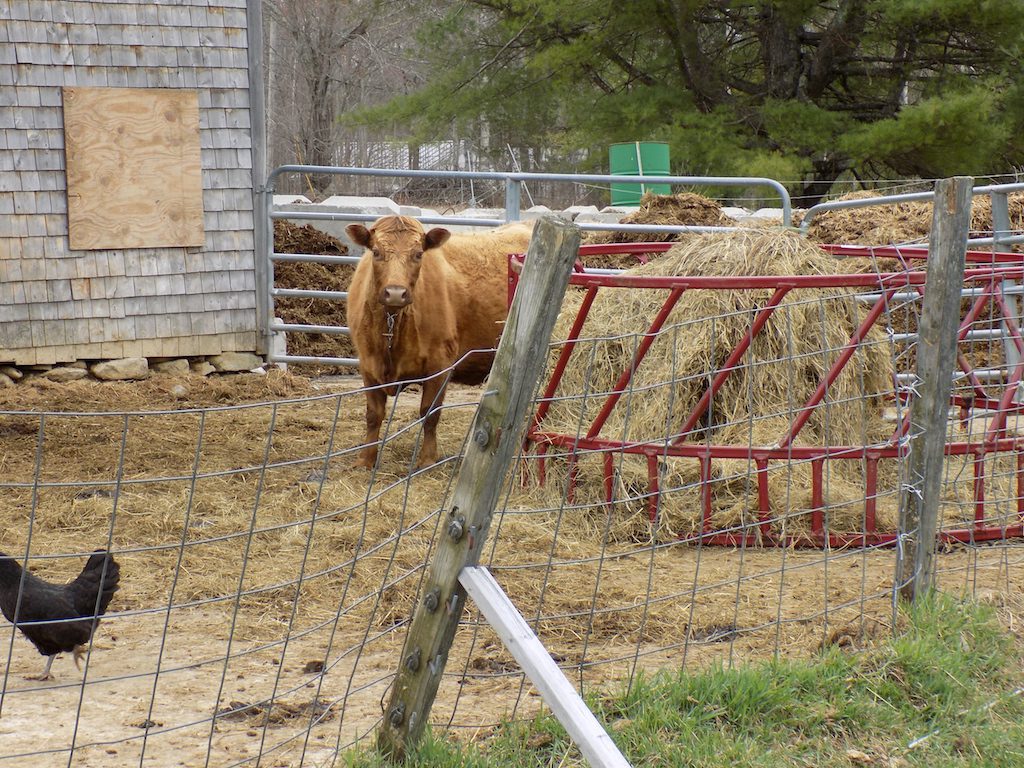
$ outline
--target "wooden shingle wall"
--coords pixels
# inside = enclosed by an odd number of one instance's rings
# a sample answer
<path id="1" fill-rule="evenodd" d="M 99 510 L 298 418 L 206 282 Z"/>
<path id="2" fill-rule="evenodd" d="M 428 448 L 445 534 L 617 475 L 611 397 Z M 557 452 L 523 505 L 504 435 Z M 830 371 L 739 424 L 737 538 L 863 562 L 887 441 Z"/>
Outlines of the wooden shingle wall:
<path id="1" fill-rule="evenodd" d="M 228 351 L 256 351 L 257 335 L 246 0 L 142 0 L 138 2 L 92 2 L 85 0 L 4 0 L 0 5 L 0 364 L 26 365 L 140 356 L 152 358 L 210 355 Z M 202 247 L 72 250 L 69 246 L 61 88 L 65 86 L 89 87 L 194 89 L 198 95 L 205 238 Z"/>

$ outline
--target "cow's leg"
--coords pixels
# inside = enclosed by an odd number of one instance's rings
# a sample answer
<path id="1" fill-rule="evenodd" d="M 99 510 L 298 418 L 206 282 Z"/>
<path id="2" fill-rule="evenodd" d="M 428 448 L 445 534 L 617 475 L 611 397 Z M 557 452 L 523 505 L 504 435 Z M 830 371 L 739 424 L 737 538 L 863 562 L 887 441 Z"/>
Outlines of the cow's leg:
<path id="1" fill-rule="evenodd" d="M 417 464 L 418 469 L 427 467 L 437 462 L 438 458 L 437 439 L 437 427 L 441 413 L 440 409 L 444 399 L 447 380 L 447 374 L 435 376 L 423 382 L 420 410 L 420 418 L 424 420 L 424 436 Z"/>
<path id="2" fill-rule="evenodd" d="M 358 467 L 373 468 L 377 459 L 380 430 L 385 414 L 387 394 L 382 388 L 374 388 L 366 390 L 366 425 L 367 429 L 364 447 L 360 453 L 355 465 Z"/>

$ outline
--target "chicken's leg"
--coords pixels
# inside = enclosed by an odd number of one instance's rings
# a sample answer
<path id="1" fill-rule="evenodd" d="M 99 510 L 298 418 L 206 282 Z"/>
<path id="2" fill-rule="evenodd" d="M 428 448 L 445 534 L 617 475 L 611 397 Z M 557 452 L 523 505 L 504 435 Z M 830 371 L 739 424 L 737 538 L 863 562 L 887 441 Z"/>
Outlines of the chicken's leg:
<path id="1" fill-rule="evenodd" d="M 51 666 L 56 655 L 51 655 L 46 657 L 46 661 L 44 671 L 39 675 L 29 675 L 25 676 L 25 679 L 42 681 L 55 679 L 50 672 Z"/>

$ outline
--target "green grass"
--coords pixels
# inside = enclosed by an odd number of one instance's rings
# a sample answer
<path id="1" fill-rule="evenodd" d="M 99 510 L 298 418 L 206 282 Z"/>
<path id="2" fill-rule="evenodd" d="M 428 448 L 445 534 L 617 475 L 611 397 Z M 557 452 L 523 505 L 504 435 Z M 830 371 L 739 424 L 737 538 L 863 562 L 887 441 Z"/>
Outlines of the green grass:
<path id="1" fill-rule="evenodd" d="M 635 680 L 631 690 L 589 702 L 631 765 L 712 768 L 730 766 L 833 766 L 1024 767 L 1024 695 L 1013 695 L 1024 683 L 1021 643 L 1001 627 L 990 608 L 962 603 L 940 595 L 908 611 L 905 631 L 870 650 L 851 654 L 832 647 L 808 662 L 776 661 L 730 669 L 720 668 L 696 674 L 664 673 Z M 585 762 L 554 717 L 542 716 L 530 722 L 507 724 L 485 742 L 466 745 L 429 733 L 405 763 L 413 768 L 582 766 Z M 373 752 L 348 753 L 338 764 L 352 768 L 374 768 L 388 764 Z"/>

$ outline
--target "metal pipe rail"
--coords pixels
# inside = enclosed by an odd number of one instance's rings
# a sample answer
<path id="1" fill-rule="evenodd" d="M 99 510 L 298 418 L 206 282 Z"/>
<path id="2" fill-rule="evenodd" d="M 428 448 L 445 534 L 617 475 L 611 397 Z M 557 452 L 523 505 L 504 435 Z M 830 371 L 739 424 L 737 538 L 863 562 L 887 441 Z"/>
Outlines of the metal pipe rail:
<path id="1" fill-rule="evenodd" d="M 969 374 L 962 371 L 954 371 L 952 377 L 952 381 L 957 382 L 973 377 L 977 378 L 980 381 L 997 382 L 1002 381 L 1008 376 L 1008 371 L 1004 368 L 991 368 L 987 369 L 975 369 Z M 894 374 L 895 381 L 900 384 L 907 384 L 917 381 L 917 374 L 909 372 Z"/>
<path id="2" fill-rule="evenodd" d="M 331 335 L 350 335 L 350 329 L 346 327 L 336 326 L 327 326 L 311 324 L 302 324 L 278 322 L 274 322 L 271 326 L 272 330 L 284 332 L 320 333 Z"/>
<path id="3" fill-rule="evenodd" d="M 1005 336 L 1005 332 L 1001 328 L 972 329 L 965 334 L 964 339 L 968 341 L 1001 339 Z M 893 333 L 889 334 L 890 339 L 895 342 L 912 342 L 918 340 L 919 333 Z"/>
<path id="4" fill-rule="evenodd" d="M 276 179 L 286 173 L 367 176 L 382 176 L 400 178 L 431 178 L 504 181 L 506 186 L 505 209 L 507 221 L 519 220 L 521 204 L 521 184 L 535 181 L 553 181 L 595 184 L 670 184 L 694 186 L 724 186 L 737 187 L 768 186 L 778 194 L 782 204 L 784 226 L 789 226 L 791 222 L 791 201 L 789 193 L 781 183 L 773 179 L 758 177 L 655 176 L 643 175 L 631 176 L 587 174 L 484 172 L 385 169 L 299 165 L 284 165 L 272 170 L 267 179 L 267 191 L 272 192 Z"/>
<path id="5" fill-rule="evenodd" d="M 902 291 L 894 294 L 889 298 L 890 302 L 906 302 L 917 301 L 921 299 L 921 294 L 915 291 Z M 857 302 L 872 304 L 878 300 L 883 294 L 874 292 L 872 293 L 857 293 L 856 298 Z M 985 293 L 985 288 L 964 288 L 961 292 L 961 298 L 975 298 Z M 1012 286 L 1002 290 L 1005 295 L 1019 295 L 1024 294 L 1024 285 L 1016 283 Z"/>
<path id="6" fill-rule="evenodd" d="M 375 220 L 380 215 L 372 214 L 334 212 L 298 211 L 273 211 L 269 214 L 271 219 L 277 219 L 323 221 L 341 221 L 362 222 Z M 504 219 L 445 216 L 421 216 L 416 218 L 423 224 L 439 224 L 461 226 L 487 226 L 496 227 L 508 222 Z"/>
<path id="7" fill-rule="evenodd" d="M 346 301 L 349 295 L 347 291 L 334 291 L 307 289 L 291 289 L 275 288 L 271 290 L 273 296 L 296 298 L 307 298 Z"/>
<path id="8" fill-rule="evenodd" d="M 280 362 L 300 364 L 304 363 L 308 364 L 346 366 L 354 367 L 358 366 L 358 359 L 345 357 L 326 357 L 312 356 L 290 355 L 274 356 L 275 361 Z"/>
<path id="9" fill-rule="evenodd" d="M 310 262 L 326 264 L 343 264 L 354 265 L 358 264 L 360 257 L 356 256 L 335 256 L 319 254 L 284 253 L 272 252 L 271 257 L 274 262 L 296 262 L 305 263 Z"/>
<path id="10" fill-rule="evenodd" d="M 360 257 L 276 253 L 273 249 L 272 222 L 278 219 L 321 221 L 372 221 L 378 217 L 371 214 L 273 210 L 273 190 L 278 177 L 290 173 L 407 178 L 429 178 L 502 181 L 505 185 L 505 215 L 503 219 L 490 218 L 418 216 L 423 224 L 492 227 L 521 219 L 521 185 L 535 181 L 558 181 L 589 184 L 657 183 L 693 186 L 768 187 L 779 195 L 784 225 L 789 226 L 793 218 L 789 192 L 776 180 L 760 177 L 634 176 L 577 174 L 445 171 L 388 169 L 299 165 L 282 165 L 270 173 L 264 186 L 257 191 L 258 209 L 265 215 L 257 217 L 270 255 L 256 272 L 261 284 L 258 288 L 260 327 L 264 329 L 261 347 L 266 349 L 267 362 L 299 363 L 316 362 L 349 366 L 358 364 L 354 358 L 309 358 L 275 353 L 271 338 L 276 333 L 288 331 L 348 334 L 349 328 L 281 323 L 274 319 L 273 310 L 275 297 L 293 297 L 345 301 L 347 292 L 338 292 L 274 288 L 274 262 L 307 262 L 331 264 L 357 264 Z M 587 224 L 578 224 L 581 229 L 668 233 L 721 231 L 731 229 L 726 227 Z"/>

